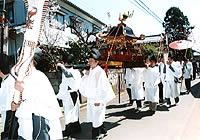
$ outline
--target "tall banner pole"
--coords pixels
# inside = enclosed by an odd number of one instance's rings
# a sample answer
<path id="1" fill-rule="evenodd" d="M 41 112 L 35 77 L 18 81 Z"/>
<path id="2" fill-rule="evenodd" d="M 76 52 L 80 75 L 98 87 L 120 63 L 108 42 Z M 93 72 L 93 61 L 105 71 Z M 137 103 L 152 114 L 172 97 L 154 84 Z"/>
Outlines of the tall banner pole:
<path id="1" fill-rule="evenodd" d="M 11 73 L 15 76 L 17 81 L 22 82 L 24 78 L 29 70 L 29 66 L 31 62 L 34 55 L 35 48 L 37 47 L 38 41 L 43 24 L 47 9 L 49 0 L 24 0 L 25 5 L 27 9 L 26 25 L 25 29 L 23 45 L 22 46 L 21 53 L 15 66 L 12 68 Z M 13 100 L 15 103 L 19 103 L 20 99 L 20 96 L 22 96 L 22 93 L 18 92 L 20 91 L 15 90 Z"/>

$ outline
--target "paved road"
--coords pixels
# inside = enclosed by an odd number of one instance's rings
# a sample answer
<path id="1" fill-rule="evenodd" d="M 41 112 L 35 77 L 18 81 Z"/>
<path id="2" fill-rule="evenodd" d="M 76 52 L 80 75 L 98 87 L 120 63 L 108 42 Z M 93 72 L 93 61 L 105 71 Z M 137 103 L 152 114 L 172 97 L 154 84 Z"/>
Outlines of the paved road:
<path id="1" fill-rule="evenodd" d="M 135 104 L 132 106 L 126 107 L 128 95 L 124 94 L 121 97 L 121 103 L 118 102 L 118 97 L 113 100 L 107 107 L 106 123 L 105 124 L 108 130 L 108 135 L 102 139 L 107 140 L 134 140 L 132 139 L 139 140 L 200 140 L 200 83 L 200 79 L 196 79 L 198 80 L 192 81 L 192 94 L 186 95 L 180 95 L 180 102 L 177 106 L 173 105 L 169 109 L 165 105 L 159 106 L 157 111 L 153 116 L 148 110 L 148 108 L 143 108 L 142 112 L 138 113 L 133 109 L 137 106 Z M 91 139 L 91 124 L 87 123 L 84 123 L 86 119 L 86 109 L 82 107 L 81 113 L 82 133 L 74 135 L 74 139 Z"/>
<path id="2" fill-rule="evenodd" d="M 135 104 L 132 106 L 126 106 L 128 102 L 127 100 L 128 98 L 126 93 L 121 93 L 121 103 L 118 102 L 118 96 L 112 101 L 108 104 L 107 109 L 106 120 L 105 125 L 108 130 L 108 135 L 102 139 L 107 140 L 166 140 L 200 140 L 200 79 L 196 79 L 198 80 L 192 81 L 192 94 L 186 95 L 180 95 L 180 102 L 177 106 L 173 106 L 168 109 L 165 105 L 159 106 L 157 111 L 153 116 L 149 111 L 148 113 L 148 108 L 143 108 L 142 112 L 138 113 L 133 109 L 137 106 Z M 85 123 L 86 119 L 86 107 L 82 107 L 80 117 L 82 132 L 78 134 L 74 134 L 73 139 L 82 139 L 87 140 L 91 138 L 91 123 Z M 2 129 L 0 122 L 0 133 Z"/>

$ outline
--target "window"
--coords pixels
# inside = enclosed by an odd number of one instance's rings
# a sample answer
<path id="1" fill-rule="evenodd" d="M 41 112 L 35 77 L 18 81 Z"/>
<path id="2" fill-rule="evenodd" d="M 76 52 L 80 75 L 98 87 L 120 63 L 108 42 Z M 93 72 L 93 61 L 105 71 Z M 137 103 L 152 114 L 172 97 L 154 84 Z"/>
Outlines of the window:
<path id="1" fill-rule="evenodd" d="M 57 12 L 54 18 L 59 22 L 59 23 L 64 24 L 65 20 L 65 16 L 62 14 Z"/>
<path id="2" fill-rule="evenodd" d="M 10 23 L 14 23 L 14 14 L 13 3 L 9 3 L 8 5 L 7 3 L 6 9 L 7 11 L 6 16 L 8 20 Z"/>
<path id="3" fill-rule="evenodd" d="M 10 23 L 14 23 L 14 15 L 13 2 L 8 2 L 10 3 L 6 3 L 5 11 L 6 10 L 5 16 L 8 22 Z M 3 9 L 3 2 L 0 2 L 0 8 Z M 2 10 L 0 11 L 1 13 L 0 12 L 1 15 L 0 16 L 2 16 Z"/>
<path id="4" fill-rule="evenodd" d="M 99 32 L 100 30 L 100 28 L 95 25 L 93 25 L 93 27 L 92 31 L 95 32 Z"/>

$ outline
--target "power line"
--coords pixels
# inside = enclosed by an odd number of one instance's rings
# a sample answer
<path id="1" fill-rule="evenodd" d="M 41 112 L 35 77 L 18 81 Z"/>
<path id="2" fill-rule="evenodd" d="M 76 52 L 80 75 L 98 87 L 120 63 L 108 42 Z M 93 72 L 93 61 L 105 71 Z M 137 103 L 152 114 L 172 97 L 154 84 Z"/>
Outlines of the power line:
<path id="1" fill-rule="evenodd" d="M 134 0 L 134 2 L 130 0 L 129 1 L 130 3 L 135 5 L 135 7 L 137 3 L 137 8 L 139 5 L 140 8 L 139 9 L 146 13 L 148 13 L 150 15 L 156 20 L 160 23 L 162 24 L 164 22 L 151 10 L 150 9 L 150 8 L 144 4 L 141 0 L 137 1 L 138 0 Z"/>
<path id="2" fill-rule="evenodd" d="M 163 23 L 162 20 L 161 20 L 158 18 L 148 10 L 151 8 L 146 8 L 146 6 L 145 6 L 136 0 L 134 0 L 136 3 L 146 11 L 155 19 L 162 24 Z"/>
<path id="3" fill-rule="evenodd" d="M 162 22 L 163 22 L 161 18 L 156 14 L 155 15 L 155 11 L 154 13 L 142 0 L 138 0 L 152 13 L 156 18 L 157 16 L 157 20 L 158 19 Z"/>
<path id="4" fill-rule="evenodd" d="M 145 10 L 130 0 L 129 1 L 130 3 L 134 5 L 139 9 L 145 13 L 148 14 L 148 12 L 147 11 L 143 11 Z"/>

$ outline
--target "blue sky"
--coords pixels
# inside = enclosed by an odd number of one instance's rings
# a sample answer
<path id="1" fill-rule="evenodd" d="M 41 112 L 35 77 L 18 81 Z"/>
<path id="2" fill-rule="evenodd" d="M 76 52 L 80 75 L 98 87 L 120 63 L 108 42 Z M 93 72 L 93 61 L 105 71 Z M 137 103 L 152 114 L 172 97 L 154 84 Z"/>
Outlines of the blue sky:
<path id="1" fill-rule="evenodd" d="M 129 11 L 134 11 L 132 18 L 128 19 L 126 22 L 127 25 L 131 27 L 137 36 L 141 34 L 149 35 L 158 34 L 164 31 L 164 30 L 161 24 L 151 16 L 146 13 L 145 13 L 138 8 L 138 7 L 133 4 L 135 0 L 68 0 L 70 1 L 81 8 L 97 18 L 107 24 L 116 25 L 119 23 L 118 18 L 120 13 L 124 14 L 122 13 Z M 200 22 L 199 15 L 198 15 L 200 12 L 199 8 L 200 2 L 199 0 L 142 0 L 145 4 L 163 20 L 165 16 L 166 11 L 171 7 L 174 6 L 179 7 L 182 12 L 188 17 L 190 24 L 196 26 L 200 33 Z M 110 13 L 110 17 L 108 17 L 108 12 Z"/>

